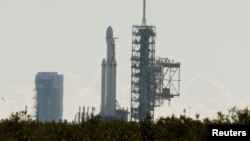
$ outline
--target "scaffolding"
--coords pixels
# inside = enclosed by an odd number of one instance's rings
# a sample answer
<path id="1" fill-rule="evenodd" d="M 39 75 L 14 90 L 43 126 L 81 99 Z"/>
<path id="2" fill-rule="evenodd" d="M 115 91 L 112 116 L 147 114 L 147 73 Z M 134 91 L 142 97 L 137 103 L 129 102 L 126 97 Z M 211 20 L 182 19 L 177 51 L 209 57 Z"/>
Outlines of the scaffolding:
<path id="1" fill-rule="evenodd" d="M 140 25 L 142 26 L 133 26 L 132 31 L 132 44 L 131 67 L 131 121 L 138 121 L 146 117 L 147 113 L 154 117 L 154 108 L 162 105 L 165 100 L 169 101 L 174 97 L 180 95 L 180 63 L 172 61 L 167 58 L 155 58 L 155 43 L 156 31 L 155 26 Z"/>
<path id="2" fill-rule="evenodd" d="M 79 107 L 79 111 L 75 114 L 75 123 L 81 123 L 88 120 L 93 117 L 94 117 L 96 109 L 95 107 L 87 107 L 83 106 L 82 108 L 82 112 L 81 109 L 81 107 Z"/>
<path id="3" fill-rule="evenodd" d="M 155 39 L 156 33 L 155 28 L 156 27 L 152 26 L 142 25 L 144 26 L 133 26 L 132 31 L 132 45 L 131 68 L 131 119 L 134 120 L 140 119 L 144 117 L 149 113 L 153 114 L 154 110 L 154 96 L 156 87 L 152 81 L 155 81 L 155 75 L 152 75 L 152 69 L 154 69 L 155 53 Z"/>

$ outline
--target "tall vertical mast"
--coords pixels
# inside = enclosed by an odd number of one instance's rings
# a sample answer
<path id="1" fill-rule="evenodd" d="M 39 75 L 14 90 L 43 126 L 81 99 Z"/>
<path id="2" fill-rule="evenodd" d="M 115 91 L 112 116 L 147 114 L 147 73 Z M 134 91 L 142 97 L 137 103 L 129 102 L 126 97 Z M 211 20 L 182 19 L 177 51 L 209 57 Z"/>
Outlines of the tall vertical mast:
<path id="1" fill-rule="evenodd" d="M 146 25 L 146 0 L 143 0 L 143 14 L 142 25 Z"/>

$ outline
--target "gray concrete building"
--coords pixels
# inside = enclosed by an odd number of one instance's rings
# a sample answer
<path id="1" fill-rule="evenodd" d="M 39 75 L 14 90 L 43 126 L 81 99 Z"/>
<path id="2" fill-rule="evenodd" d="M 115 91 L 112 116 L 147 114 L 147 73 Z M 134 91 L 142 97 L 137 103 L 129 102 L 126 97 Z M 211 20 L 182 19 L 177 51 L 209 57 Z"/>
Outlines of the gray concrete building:
<path id="1" fill-rule="evenodd" d="M 38 72 L 36 75 L 35 81 L 36 97 L 36 112 L 37 120 L 43 122 L 55 121 L 57 122 L 62 119 L 63 113 L 63 75 L 60 75 L 56 72 Z"/>

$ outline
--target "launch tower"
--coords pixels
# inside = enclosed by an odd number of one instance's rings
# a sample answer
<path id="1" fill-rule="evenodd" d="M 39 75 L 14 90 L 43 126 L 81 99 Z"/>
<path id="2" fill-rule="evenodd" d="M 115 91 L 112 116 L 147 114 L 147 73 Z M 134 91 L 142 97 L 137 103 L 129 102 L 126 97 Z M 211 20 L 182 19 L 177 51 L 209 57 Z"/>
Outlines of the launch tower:
<path id="1" fill-rule="evenodd" d="M 180 84 L 180 63 L 176 63 L 173 61 L 171 61 L 167 58 L 155 58 L 155 44 L 156 30 L 155 26 L 147 25 L 146 20 L 146 0 L 143 0 L 143 17 L 141 25 L 134 25 L 132 28 L 132 45 L 131 68 L 131 120 L 136 121 L 140 120 L 146 117 L 147 114 L 151 114 L 151 116 L 154 116 L 154 108 L 162 105 L 164 100 L 170 100 L 175 96 L 179 96 Z"/>

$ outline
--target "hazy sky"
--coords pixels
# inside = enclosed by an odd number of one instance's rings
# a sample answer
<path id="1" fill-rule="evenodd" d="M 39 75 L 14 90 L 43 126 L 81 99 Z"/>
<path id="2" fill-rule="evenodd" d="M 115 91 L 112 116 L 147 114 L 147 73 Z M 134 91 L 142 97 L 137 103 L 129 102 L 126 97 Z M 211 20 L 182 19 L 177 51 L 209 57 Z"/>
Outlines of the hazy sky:
<path id="1" fill-rule="evenodd" d="M 79 106 L 95 106 L 98 113 L 100 105 L 100 93 L 101 61 L 106 55 L 106 48 L 105 35 L 106 29 L 109 25 L 113 27 L 114 35 L 119 38 L 116 42 L 116 56 L 118 65 L 117 84 L 117 99 L 122 107 L 130 107 L 130 79 L 131 35 L 132 25 L 141 23 L 142 13 L 142 0 L 15 0 L 0 0 L 0 94 L 5 100 L 0 99 L 0 118 L 7 117 L 13 112 L 24 109 L 26 104 L 31 115 L 32 113 L 35 74 L 40 71 L 56 71 L 64 75 L 64 119 L 73 120 Z M 250 17 L 249 0 L 147 0 L 147 23 L 156 26 L 157 33 L 156 44 L 156 56 L 165 57 L 181 62 L 181 97 L 173 99 L 169 107 L 167 102 L 160 108 L 156 108 L 156 117 L 183 113 L 183 109 L 190 107 L 190 116 L 194 117 L 195 113 L 200 113 L 202 117 L 214 117 L 217 111 L 225 111 L 234 106 L 243 107 L 250 106 L 250 68 L 249 64 L 250 56 Z"/>

